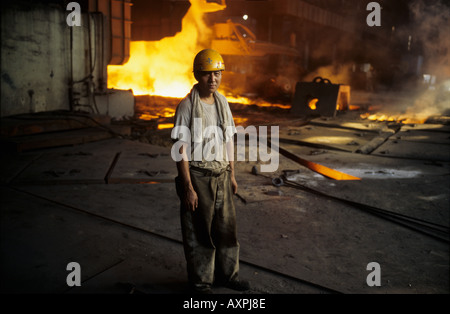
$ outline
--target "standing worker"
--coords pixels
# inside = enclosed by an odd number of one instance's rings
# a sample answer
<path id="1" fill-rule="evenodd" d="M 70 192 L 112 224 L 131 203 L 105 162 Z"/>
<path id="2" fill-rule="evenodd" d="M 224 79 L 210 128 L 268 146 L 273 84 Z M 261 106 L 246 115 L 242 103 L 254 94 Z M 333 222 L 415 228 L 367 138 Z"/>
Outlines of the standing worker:
<path id="1" fill-rule="evenodd" d="M 235 178 L 234 163 L 234 145 L 233 138 L 236 131 L 231 111 L 227 99 L 217 91 L 220 85 L 225 65 L 221 56 L 216 50 L 206 49 L 199 52 L 194 59 L 194 76 L 197 81 L 190 92 L 177 106 L 172 134 L 172 139 L 181 143 L 179 151 L 183 159 L 177 162 L 178 176 L 175 180 L 178 195 L 181 202 L 181 226 L 189 284 L 195 293 L 212 293 L 212 284 L 244 292 L 250 288 L 249 283 L 238 279 L 239 265 L 239 244 L 237 239 L 236 216 L 233 195 L 237 193 L 238 186 Z M 185 136 L 178 132 L 179 128 L 188 129 L 189 134 Z M 211 149 L 210 143 L 219 143 Z M 219 132 L 206 132 L 212 129 Z M 200 159 L 197 151 L 201 151 Z"/>

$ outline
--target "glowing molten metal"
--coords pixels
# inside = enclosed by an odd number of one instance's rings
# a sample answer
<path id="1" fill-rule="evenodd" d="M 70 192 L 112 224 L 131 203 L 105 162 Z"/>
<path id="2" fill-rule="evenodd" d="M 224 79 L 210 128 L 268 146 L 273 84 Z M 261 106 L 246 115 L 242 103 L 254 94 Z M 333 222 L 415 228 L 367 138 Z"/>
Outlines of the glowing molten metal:
<path id="1" fill-rule="evenodd" d="M 209 3 L 204 0 L 190 0 L 191 6 L 182 21 L 182 30 L 174 36 L 164 38 L 159 41 L 132 41 L 130 47 L 130 59 L 126 64 L 119 66 L 108 66 L 108 88 L 125 89 L 132 89 L 134 95 L 156 95 L 181 98 L 189 92 L 195 82 L 192 72 L 192 61 L 199 50 L 206 48 L 212 35 L 210 28 L 206 26 L 203 20 L 203 14 L 225 9 L 225 5 L 220 5 L 216 3 Z"/>

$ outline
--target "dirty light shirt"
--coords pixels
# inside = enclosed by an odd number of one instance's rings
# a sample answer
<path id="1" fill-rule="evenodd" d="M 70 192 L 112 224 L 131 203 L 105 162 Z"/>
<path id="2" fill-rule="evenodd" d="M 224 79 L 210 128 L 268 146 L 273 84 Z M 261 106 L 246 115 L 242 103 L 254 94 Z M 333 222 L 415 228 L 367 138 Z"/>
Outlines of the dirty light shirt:
<path id="1" fill-rule="evenodd" d="M 209 169 L 224 169 L 229 163 L 226 151 L 226 143 L 222 140 L 216 137 L 215 132 L 209 132 L 212 134 L 204 134 L 202 146 L 202 161 L 194 160 L 194 147 L 193 143 L 187 143 L 191 145 L 191 155 L 190 166 Z M 186 97 L 178 105 L 174 119 L 174 127 L 181 126 L 185 126 L 189 128 L 191 124 L 191 116 L 192 104 L 190 98 Z M 204 118 L 202 123 L 204 123 L 204 129 L 210 126 L 217 126 L 216 130 L 222 132 L 220 126 L 216 103 L 210 105 L 200 101 L 203 109 Z M 235 126 L 229 106 L 227 106 L 229 121 L 226 122 L 226 125 L 231 126 L 235 131 Z M 216 153 L 217 145 L 222 145 L 222 153 Z M 172 137 L 173 140 L 179 140 L 179 138 Z M 227 138 L 228 142 L 234 137 Z M 212 142 L 215 140 L 219 141 L 222 143 Z"/>

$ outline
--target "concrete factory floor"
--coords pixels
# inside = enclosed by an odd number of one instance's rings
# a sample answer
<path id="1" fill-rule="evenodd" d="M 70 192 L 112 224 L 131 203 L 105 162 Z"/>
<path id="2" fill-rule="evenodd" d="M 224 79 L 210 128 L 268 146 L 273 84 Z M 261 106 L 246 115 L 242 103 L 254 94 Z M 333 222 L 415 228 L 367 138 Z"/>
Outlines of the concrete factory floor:
<path id="1" fill-rule="evenodd" d="M 389 122 L 373 122 L 359 118 L 358 113 L 341 113 L 335 118 L 318 118 L 308 122 L 286 118 L 280 124 L 280 148 L 298 157 L 362 179 L 342 181 L 328 178 L 280 154 L 278 171 L 271 173 L 251 173 L 264 163 L 256 161 L 240 161 L 236 165 L 239 197 L 235 197 L 241 253 L 241 277 L 252 282 L 251 294 L 309 294 L 337 292 L 356 294 L 448 294 L 450 273 L 448 232 L 449 224 L 450 127 L 442 124 L 407 125 L 389 128 Z M 170 147 L 150 144 L 124 138 L 112 137 L 77 145 L 37 149 L 14 154 L 3 153 L 1 163 L 1 293 L 123 293 L 176 294 L 187 292 L 186 275 L 179 219 L 179 201 L 176 195 L 173 179 L 176 175 L 176 167 L 170 156 Z M 68 287 L 66 280 L 73 268 L 65 269 L 70 262 L 77 262 L 81 268 L 81 286 Z M 375 269 L 367 266 L 371 261 L 379 264 L 380 286 L 368 286 L 367 280 Z M 395 213 L 421 219 L 415 230 L 410 219 Z M 237 293 L 224 288 L 214 288 L 215 293 Z M 273 184 L 272 178 L 284 178 L 284 184 Z M 432 228 L 425 228 L 423 220 L 432 223 Z M 391 211 L 386 215 L 379 216 L 383 210 Z"/>

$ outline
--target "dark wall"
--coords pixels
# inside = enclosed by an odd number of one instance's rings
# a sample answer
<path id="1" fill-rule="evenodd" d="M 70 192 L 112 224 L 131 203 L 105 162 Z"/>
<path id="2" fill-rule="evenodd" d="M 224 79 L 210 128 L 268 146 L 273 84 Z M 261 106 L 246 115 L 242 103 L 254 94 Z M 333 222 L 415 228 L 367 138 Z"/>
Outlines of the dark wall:
<path id="1" fill-rule="evenodd" d="M 189 9 L 190 5 L 189 1 L 149 0 L 133 0 L 133 5 L 131 9 L 132 19 L 133 22 L 131 28 L 133 41 L 156 41 L 166 37 L 175 35 L 177 32 L 181 31 L 181 22 L 183 17 Z"/>

